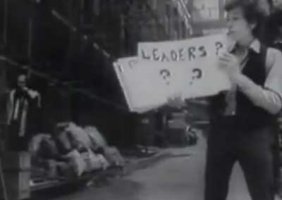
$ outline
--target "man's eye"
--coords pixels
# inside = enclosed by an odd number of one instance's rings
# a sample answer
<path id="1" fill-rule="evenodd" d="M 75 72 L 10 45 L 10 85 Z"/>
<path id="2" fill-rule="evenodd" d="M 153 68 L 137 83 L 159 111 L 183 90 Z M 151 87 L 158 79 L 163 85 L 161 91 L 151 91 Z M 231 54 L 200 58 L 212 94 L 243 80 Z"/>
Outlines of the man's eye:
<path id="1" fill-rule="evenodd" d="M 234 21 L 240 19 L 240 17 L 238 16 L 229 16 L 225 18 L 227 19 L 225 20 L 229 21 L 231 20 Z"/>
<path id="2" fill-rule="evenodd" d="M 230 21 L 236 21 L 240 18 L 236 17 L 231 17 L 227 20 Z"/>

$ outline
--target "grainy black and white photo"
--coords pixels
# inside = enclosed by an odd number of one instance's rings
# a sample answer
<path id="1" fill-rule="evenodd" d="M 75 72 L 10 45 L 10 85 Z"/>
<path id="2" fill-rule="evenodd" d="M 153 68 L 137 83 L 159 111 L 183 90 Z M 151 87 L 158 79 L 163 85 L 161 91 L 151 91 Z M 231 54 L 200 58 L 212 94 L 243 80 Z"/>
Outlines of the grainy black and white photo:
<path id="1" fill-rule="evenodd" d="M 282 0 L 0 0 L 0 200 L 213 200 L 282 200 Z"/>

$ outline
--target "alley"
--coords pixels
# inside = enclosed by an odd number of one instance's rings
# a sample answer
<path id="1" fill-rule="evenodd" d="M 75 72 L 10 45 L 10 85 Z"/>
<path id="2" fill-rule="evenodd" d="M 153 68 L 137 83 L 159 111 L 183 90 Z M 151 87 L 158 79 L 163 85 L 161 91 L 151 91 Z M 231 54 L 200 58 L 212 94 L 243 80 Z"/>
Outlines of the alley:
<path id="1" fill-rule="evenodd" d="M 71 200 L 90 200 L 94 199 L 103 200 L 189 200 L 203 200 L 204 179 L 203 181 L 205 158 L 205 139 L 201 138 L 197 145 L 193 147 L 181 148 L 174 148 L 166 150 L 171 154 L 165 158 L 156 163 L 149 166 L 144 169 L 140 169 L 135 171 L 129 175 L 121 178 L 110 180 L 108 184 L 101 187 L 89 186 L 86 190 L 73 194 L 68 195 L 61 198 L 57 198 L 56 200 L 62 200 L 66 199 Z M 233 171 L 228 200 L 250 200 L 240 167 L 236 165 Z"/>
<path id="2" fill-rule="evenodd" d="M 260 187 L 254 186 L 254 190 L 264 192 L 271 169 L 270 155 L 272 149 L 266 148 L 272 136 L 265 134 L 274 130 L 274 122 L 279 116 L 279 130 L 282 135 L 282 53 L 282 0 L 92 0 L 0 0 L 0 120 L 1 180 L 2 186 L 0 193 L 7 200 L 203 200 L 205 183 L 206 139 L 203 133 L 198 133 L 199 141 L 193 146 L 184 146 L 194 142 L 193 129 L 203 129 L 214 127 L 246 133 L 233 143 L 239 150 L 246 149 L 246 165 L 249 169 L 255 165 L 256 170 L 248 170 L 248 177 Z M 242 171 L 237 163 L 232 172 L 227 200 L 251 200 Z M 282 175 L 282 141 L 279 145 L 280 156 L 277 160 Z M 282 178 L 279 187 L 282 197 Z M 260 158 L 267 162 L 261 165 Z M 214 141 L 220 141 L 221 135 Z M 229 140 L 229 136 L 221 138 Z"/>

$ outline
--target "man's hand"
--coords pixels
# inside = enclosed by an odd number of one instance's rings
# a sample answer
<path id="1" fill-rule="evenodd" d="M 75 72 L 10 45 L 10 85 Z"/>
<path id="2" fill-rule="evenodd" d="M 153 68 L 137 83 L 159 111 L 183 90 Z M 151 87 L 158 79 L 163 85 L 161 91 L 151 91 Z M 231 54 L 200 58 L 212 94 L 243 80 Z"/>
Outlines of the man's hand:
<path id="1" fill-rule="evenodd" d="M 186 104 L 185 105 L 185 101 L 182 100 L 181 97 L 177 96 L 179 97 L 174 97 L 168 98 L 167 105 L 171 107 L 180 109 L 181 108 L 185 106 Z"/>
<path id="2" fill-rule="evenodd" d="M 239 76 L 242 75 L 240 70 L 240 66 L 238 58 L 232 54 L 226 52 L 219 56 L 219 64 L 220 68 L 226 72 L 230 79 L 231 83 L 237 85 L 237 81 Z"/>
<path id="3" fill-rule="evenodd" d="M 33 90 L 28 90 L 28 92 L 29 96 L 33 99 L 39 96 L 39 93 L 37 91 Z"/>

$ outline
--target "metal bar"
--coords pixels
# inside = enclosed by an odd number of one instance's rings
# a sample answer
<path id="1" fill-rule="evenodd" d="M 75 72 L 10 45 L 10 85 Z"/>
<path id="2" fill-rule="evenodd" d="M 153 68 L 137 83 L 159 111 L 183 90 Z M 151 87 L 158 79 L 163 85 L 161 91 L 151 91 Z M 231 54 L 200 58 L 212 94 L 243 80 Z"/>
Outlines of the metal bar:
<path id="1" fill-rule="evenodd" d="M 5 47 L 7 44 L 7 33 L 8 17 L 8 0 L 4 0 L 4 12 L 3 27 L 4 25 L 3 29 L 4 27 L 3 32 L 3 41 Z"/>
<path id="2" fill-rule="evenodd" d="M 27 50 L 28 54 L 28 57 L 31 61 L 32 53 L 32 40 L 33 34 L 32 30 L 33 26 L 33 22 L 31 18 L 29 21 L 28 28 L 28 52 Z"/>
<path id="3" fill-rule="evenodd" d="M 53 8 L 52 11 L 51 10 L 53 16 L 60 20 L 63 24 L 70 28 L 73 32 L 76 32 L 77 30 L 77 28 L 68 21 L 70 20 L 68 20 L 55 10 Z"/>
<path id="4" fill-rule="evenodd" d="M 71 92 L 74 92 L 82 94 L 89 97 L 89 98 L 97 100 L 99 102 L 103 103 L 107 105 L 110 105 L 116 108 L 124 111 L 128 111 L 128 109 L 126 107 L 119 104 L 115 102 L 99 96 L 91 92 L 86 89 L 76 88 L 69 86 L 68 86 Z M 61 81 L 51 77 L 47 74 L 39 72 L 30 68 L 30 73 L 39 77 L 46 79 L 47 81 L 59 83 L 60 81 L 62 84 L 67 87 L 66 84 L 65 85 L 64 84 L 64 82 Z M 21 66 L 16 62 L 6 57 L 2 56 L 0 56 L 0 60 L 2 60 L 7 61 L 9 64 L 19 67 Z"/>
<path id="5" fill-rule="evenodd" d="M 8 196 L 7 191 L 5 179 L 3 171 L 2 163 L 2 159 L 0 156 L 0 176 L 1 182 L 3 193 L 4 200 L 8 200 Z"/>

